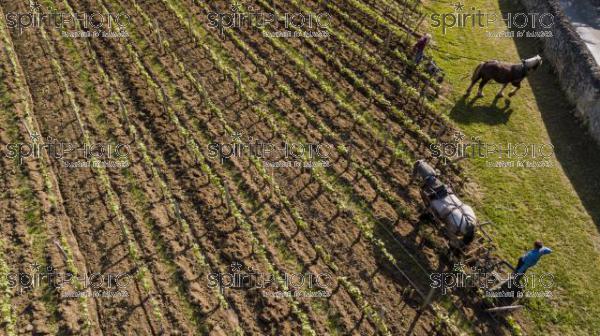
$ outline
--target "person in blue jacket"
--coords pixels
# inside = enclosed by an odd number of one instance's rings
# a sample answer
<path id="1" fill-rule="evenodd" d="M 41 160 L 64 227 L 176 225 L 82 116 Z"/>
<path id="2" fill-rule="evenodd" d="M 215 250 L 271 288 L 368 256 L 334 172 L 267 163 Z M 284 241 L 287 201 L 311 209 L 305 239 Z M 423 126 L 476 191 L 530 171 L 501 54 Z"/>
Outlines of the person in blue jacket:
<path id="1" fill-rule="evenodd" d="M 515 273 L 521 275 L 525 273 L 528 269 L 534 266 L 538 262 L 542 255 L 549 254 L 553 251 L 549 248 L 544 246 L 541 241 L 537 240 L 534 244 L 534 249 L 527 252 L 519 258 Z"/>

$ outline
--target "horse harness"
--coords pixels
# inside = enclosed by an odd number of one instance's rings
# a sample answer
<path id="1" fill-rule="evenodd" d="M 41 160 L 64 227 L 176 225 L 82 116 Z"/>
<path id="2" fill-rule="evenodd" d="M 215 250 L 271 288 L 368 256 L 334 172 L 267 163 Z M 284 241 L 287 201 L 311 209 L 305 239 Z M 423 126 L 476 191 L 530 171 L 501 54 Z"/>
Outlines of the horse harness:
<path id="1" fill-rule="evenodd" d="M 430 190 L 425 192 L 430 200 L 443 199 L 450 194 L 454 194 L 452 190 L 438 180 L 434 178 L 426 181 L 423 187 Z M 448 204 L 449 208 L 446 209 L 445 214 L 440 214 L 443 221 L 451 214 L 453 210 L 457 209 L 464 214 L 463 208 L 464 204 L 458 204 L 451 198 L 453 204 Z M 470 221 L 465 217 L 456 228 L 456 233 L 461 232 L 464 225 L 470 224 Z"/>

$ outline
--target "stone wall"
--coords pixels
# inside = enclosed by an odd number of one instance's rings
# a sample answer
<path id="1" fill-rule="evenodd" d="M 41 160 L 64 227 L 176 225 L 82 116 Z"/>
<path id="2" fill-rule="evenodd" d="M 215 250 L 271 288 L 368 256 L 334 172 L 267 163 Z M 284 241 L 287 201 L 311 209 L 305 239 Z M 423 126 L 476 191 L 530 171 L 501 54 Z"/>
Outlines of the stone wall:
<path id="1" fill-rule="evenodd" d="M 592 136 L 600 143 L 600 68 L 587 48 L 562 11 L 558 0 L 521 0 L 522 4 L 526 7 L 529 12 L 550 13 L 554 15 L 554 24 L 551 29 L 553 34 L 553 38 L 541 38 L 545 45 L 544 49 L 545 59 L 555 67 L 562 87 L 570 101 L 576 106 L 576 115 L 582 119 L 587 126 Z"/>

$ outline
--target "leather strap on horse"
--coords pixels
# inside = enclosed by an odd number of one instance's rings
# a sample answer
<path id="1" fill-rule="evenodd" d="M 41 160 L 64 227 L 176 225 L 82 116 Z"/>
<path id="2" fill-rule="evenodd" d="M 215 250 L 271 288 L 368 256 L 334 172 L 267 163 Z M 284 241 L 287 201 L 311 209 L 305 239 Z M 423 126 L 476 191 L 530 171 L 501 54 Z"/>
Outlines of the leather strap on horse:
<path id="1" fill-rule="evenodd" d="M 455 200 L 453 198 L 449 197 L 452 201 L 452 204 L 448 206 L 446 213 L 442 216 L 440 217 L 445 221 L 452 212 L 454 209 L 458 209 L 461 213 L 462 215 L 460 223 L 459 223 L 457 232 L 462 232 L 462 229 L 466 221 L 468 224 L 468 220 L 466 219 L 468 216 L 463 209 L 465 205 L 464 203 L 460 204 L 457 204 Z M 453 193 L 449 193 L 448 195 L 453 195 Z"/>

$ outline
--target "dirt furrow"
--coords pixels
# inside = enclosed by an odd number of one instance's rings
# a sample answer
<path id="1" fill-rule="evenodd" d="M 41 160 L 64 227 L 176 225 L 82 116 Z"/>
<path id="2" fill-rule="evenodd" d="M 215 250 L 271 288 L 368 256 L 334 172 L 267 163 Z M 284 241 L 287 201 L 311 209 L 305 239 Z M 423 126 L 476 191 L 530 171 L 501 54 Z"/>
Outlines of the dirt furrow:
<path id="1" fill-rule="evenodd" d="M 237 110 L 237 109 L 236 108 L 236 110 Z"/>
<path id="2" fill-rule="evenodd" d="M 175 332 L 179 329 L 185 333 L 189 332 L 189 327 L 181 315 L 181 306 L 179 302 L 180 298 L 176 296 L 170 289 L 171 285 L 168 272 L 160 263 L 153 239 L 154 237 L 145 225 L 146 221 L 140 220 L 142 215 L 135 198 L 127 191 L 132 186 L 131 179 L 122 178 L 124 171 L 114 170 L 108 170 L 110 177 L 111 189 L 113 194 L 121 194 L 119 205 L 127 221 L 131 223 L 132 232 L 142 251 L 144 263 L 149 266 L 150 278 L 163 304 L 160 308 L 153 303 L 153 310 L 159 309 L 164 311 L 169 323 L 173 323 L 173 328 L 163 322 L 154 328 L 158 332 L 162 330 L 171 330 Z M 129 139 L 117 128 L 105 130 L 91 130 L 97 132 L 105 138 L 107 132 L 116 136 L 116 140 L 120 143 L 130 143 Z M 140 181 L 150 181 L 140 167 L 135 166 L 131 168 L 135 177 L 141 177 Z M 145 186 L 150 197 L 152 197 L 153 184 L 148 182 Z M 130 158 L 134 162 L 139 162 L 137 154 Z M 89 104 L 86 109 L 99 108 Z M 97 85 L 97 91 L 106 92 L 99 89 L 100 85 Z M 145 279 L 141 279 L 142 283 L 146 286 Z M 99 109 L 108 109 L 105 105 Z M 88 120 L 89 124 L 96 124 L 92 121 Z M 154 209 L 159 213 L 162 209 Z M 149 289 L 144 288 L 148 295 Z M 97 127 L 107 126 L 103 124 Z M 157 315 L 156 310 L 152 314 Z M 93 96 L 88 99 L 94 100 Z M 159 313 L 158 318 L 163 314 Z"/>
<path id="3" fill-rule="evenodd" d="M 152 189 L 147 182 L 142 187 L 148 202 L 152 204 L 148 211 L 156 233 L 161 235 L 162 244 L 170 244 L 169 253 L 177 256 L 176 264 L 180 266 L 180 276 L 185 279 L 187 289 L 193 298 L 194 304 L 205 312 L 200 315 L 208 315 L 211 320 L 235 322 L 236 318 L 232 316 L 222 316 L 214 313 L 214 307 L 219 305 L 208 289 L 192 284 L 195 277 L 194 272 L 199 265 L 195 262 L 189 240 L 184 246 L 177 242 L 178 228 L 174 228 L 171 223 L 178 221 L 175 215 L 164 204 L 165 200 L 160 198 L 165 196 Z M 141 77 L 139 73 L 129 73 L 130 77 L 126 76 L 124 70 L 133 65 L 124 54 L 119 55 L 115 52 L 120 50 L 119 42 L 113 43 L 109 40 L 100 42 L 93 39 L 92 44 L 99 61 L 114 80 L 110 82 L 116 86 L 115 90 L 122 92 L 121 96 L 133 97 L 134 101 L 126 100 L 123 108 L 130 111 L 135 111 L 143 115 L 152 110 L 162 111 L 162 106 L 153 103 L 143 102 L 151 95 L 138 87 L 143 87 L 144 83 L 131 78 Z M 126 123 L 132 122 L 144 138 L 134 140 L 144 142 L 144 147 L 151 148 L 160 148 L 164 146 L 160 141 L 156 143 L 149 135 L 145 127 L 141 126 L 144 120 L 140 121 L 138 116 L 132 114 Z M 158 160 L 151 160 L 159 166 L 159 173 L 164 174 L 169 171 L 164 164 L 164 159 L 160 154 Z M 139 181 L 150 182 L 154 177 L 136 174 Z M 192 214 L 188 221 L 194 223 L 201 220 Z M 169 189 L 179 189 L 178 184 L 169 183 L 164 185 L 174 186 Z M 123 112 L 115 111 L 116 107 L 112 106 L 113 115 L 118 115 Z M 132 162 L 141 162 L 140 158 L 136 156 Z M 204 270 L 208 275 L 213 270 L 212 266 L 209 270 Z M 174 196 L 178 199 L 184 198 L 178 193 Z M 166 155 L 171 156 L 172 152 L 168 151 Z M 188 216 L 187 212 L 183 211 L 184 216 Z"/>
<path id="4" fill-rule="evenodd" d="M 160 109 L 159 110 L 160 112 Z M 157 110 L 157 112 L 158 112 L 158 111 Z"/>
<path id="5" fill-rule="evenodd" d="M 46 255 L 47 264 L 54 268 L 40 272 L 66 275 L 73 274 L 84 276 L 89 268 L 76 238 L 72 230 L 73 221 L 67 215 L 57 175 L 47 153 L 43 151 L 37 156 L 44 186 L 44 193 L 38 194 L 44 213 L 44 220 L 47 232 Z M 37 83 L 29 78 L 23 69 L 31 69 L 27 58 L 18 56 L 20 46 L 30 51 L 34 50 L 41 51 L 40 45 L 35 43 L 28 44 L 33 36 L 30 32 L 12 32 L 3 31 L 4 49 L 10 53 L 13 79 L 20 94 L 20 108 L 17 117 L 22 123 L 31 139 L 30 146 L 45 138 L 34 112 L 35 105 L 33 86 Z M 50 285 L 52 292 L 48 299 L 57 306 L 52 309 L 54 314 L 60 318 L 59 331 L 83 329 L 89 328 L 97 318 L 95 306 L 84 299 L 65 299 L 61 296 L 81 287 L 79 281 L 75 278 L 62 286 Z M 10 11 L 18 12 L 20 7 L 12 7 L 13 3 L 8 4 L 2 3 L 3 13 Z"/>
<path id="6" fill-rule="evenodd" d="M 64 196 L 66 203 L 72 205 L 66 209 L 70 217 L 77 224 L 74 228 L 75 234 L 86 252 L 90 271 L 115 274 L 129 273 L 135 267 L 122 258 L 127 255 L 127 249 L 120 243 L 114 244 L 115 238 L 120 236 L 120 228 L 116 227 L 107 211 L 108 206 L 104 202 L 104 192 L 101 187 L 95 184 L 96 177 L 88 169 L 67 169 L 59 160 L 53 160 L 53 165 L 58 177 L 58 182 Z M 39 61 L 24 67 L 26 75 L 32 88 L 34 104 L 44 107 L 44 113 L 38 115 L 43 134 L 65 143 L 81 144 L 82 136 L 78 121 L 73 116 L 70 104 L 63 102 L 47 99 L 60 95 L 66 94 L 65 89 L 56 78 L 54 83 L 48 82 L 56 68 L 48 67 L 48 63 L 52 63 L 52 51 L 42 49 L 44 45 L 48 46 L 42 37 L 39 41 L 36 48 L 27 48 L 25 43 L 36 41 L 28 37 L 21 50 L 17 41 L 17 51 L 28 61 Z M 135 322 L 141 330 L 147 330 L 140 322 L 146 319 L 148 309 L 139 305 L 145 301 L 134 288 L 129 290 L 130 297 L 126 299 L 112 299 L 102 300 L 104 305 L 111 301 L 113 306 L 123 306 L 123 302 L 129 300 L 125 306 L 140 307 L 139 309 L 132 308 L 131 316 L 140 315 Z M 42 71 L 48 75 L 44 81 L 36 78 Z M 70 126 L 64 128 L 63 122 Z M 61 57 L 69 58 L 64 53 Z M 42 56 L 37 58 L 35 52 Z"/>
<path id="7" fill-rule="evenodd" d="M 1 107 L 3 111 L 1 118 L 0 143 L 0 171 L 2 175 L 0 180 L 2 193 L 0 199 L 0 232 L 2 249 L 0 258 L 7 268 L 2 276 L 17 279 L 26 274 L 31 276 L 37 263 L 44 267 L 58 267 L 47 264 L 43 252 L 48 246 L 43 219 L 44 213 L 36 194 L 43 192 L 43 179 L 39 173 L 39 169 L 32 160 L 20 164 L 19 159 L 13 159 L 8 149 L 25 141 L 27 135 L 22 133 L 22 126 L 14 123 L 19 122 L 14 111 L 17 107 L 18 88 L 7 77 L 13 71 L 6 67 L 10 62 L 3 49 L 1 53 L 2 64 L 0 84 Z M 34 287 L 26 282 L 18 282 L 5 289 L 7 294 L 2 293 L 3 312 L 9 312 L 10 316 L 4 316 L 3 328 L 6 334 L 14 335 L 28 329 L 38 332 L 49 332 L 53 326 L 55 316 L 51 316 L 43 299 L 42 291 L 49 288 L 44 284 L 40 287 Z M 22 311 L 27 311 L 27 314 L 17 314 Z"/>

